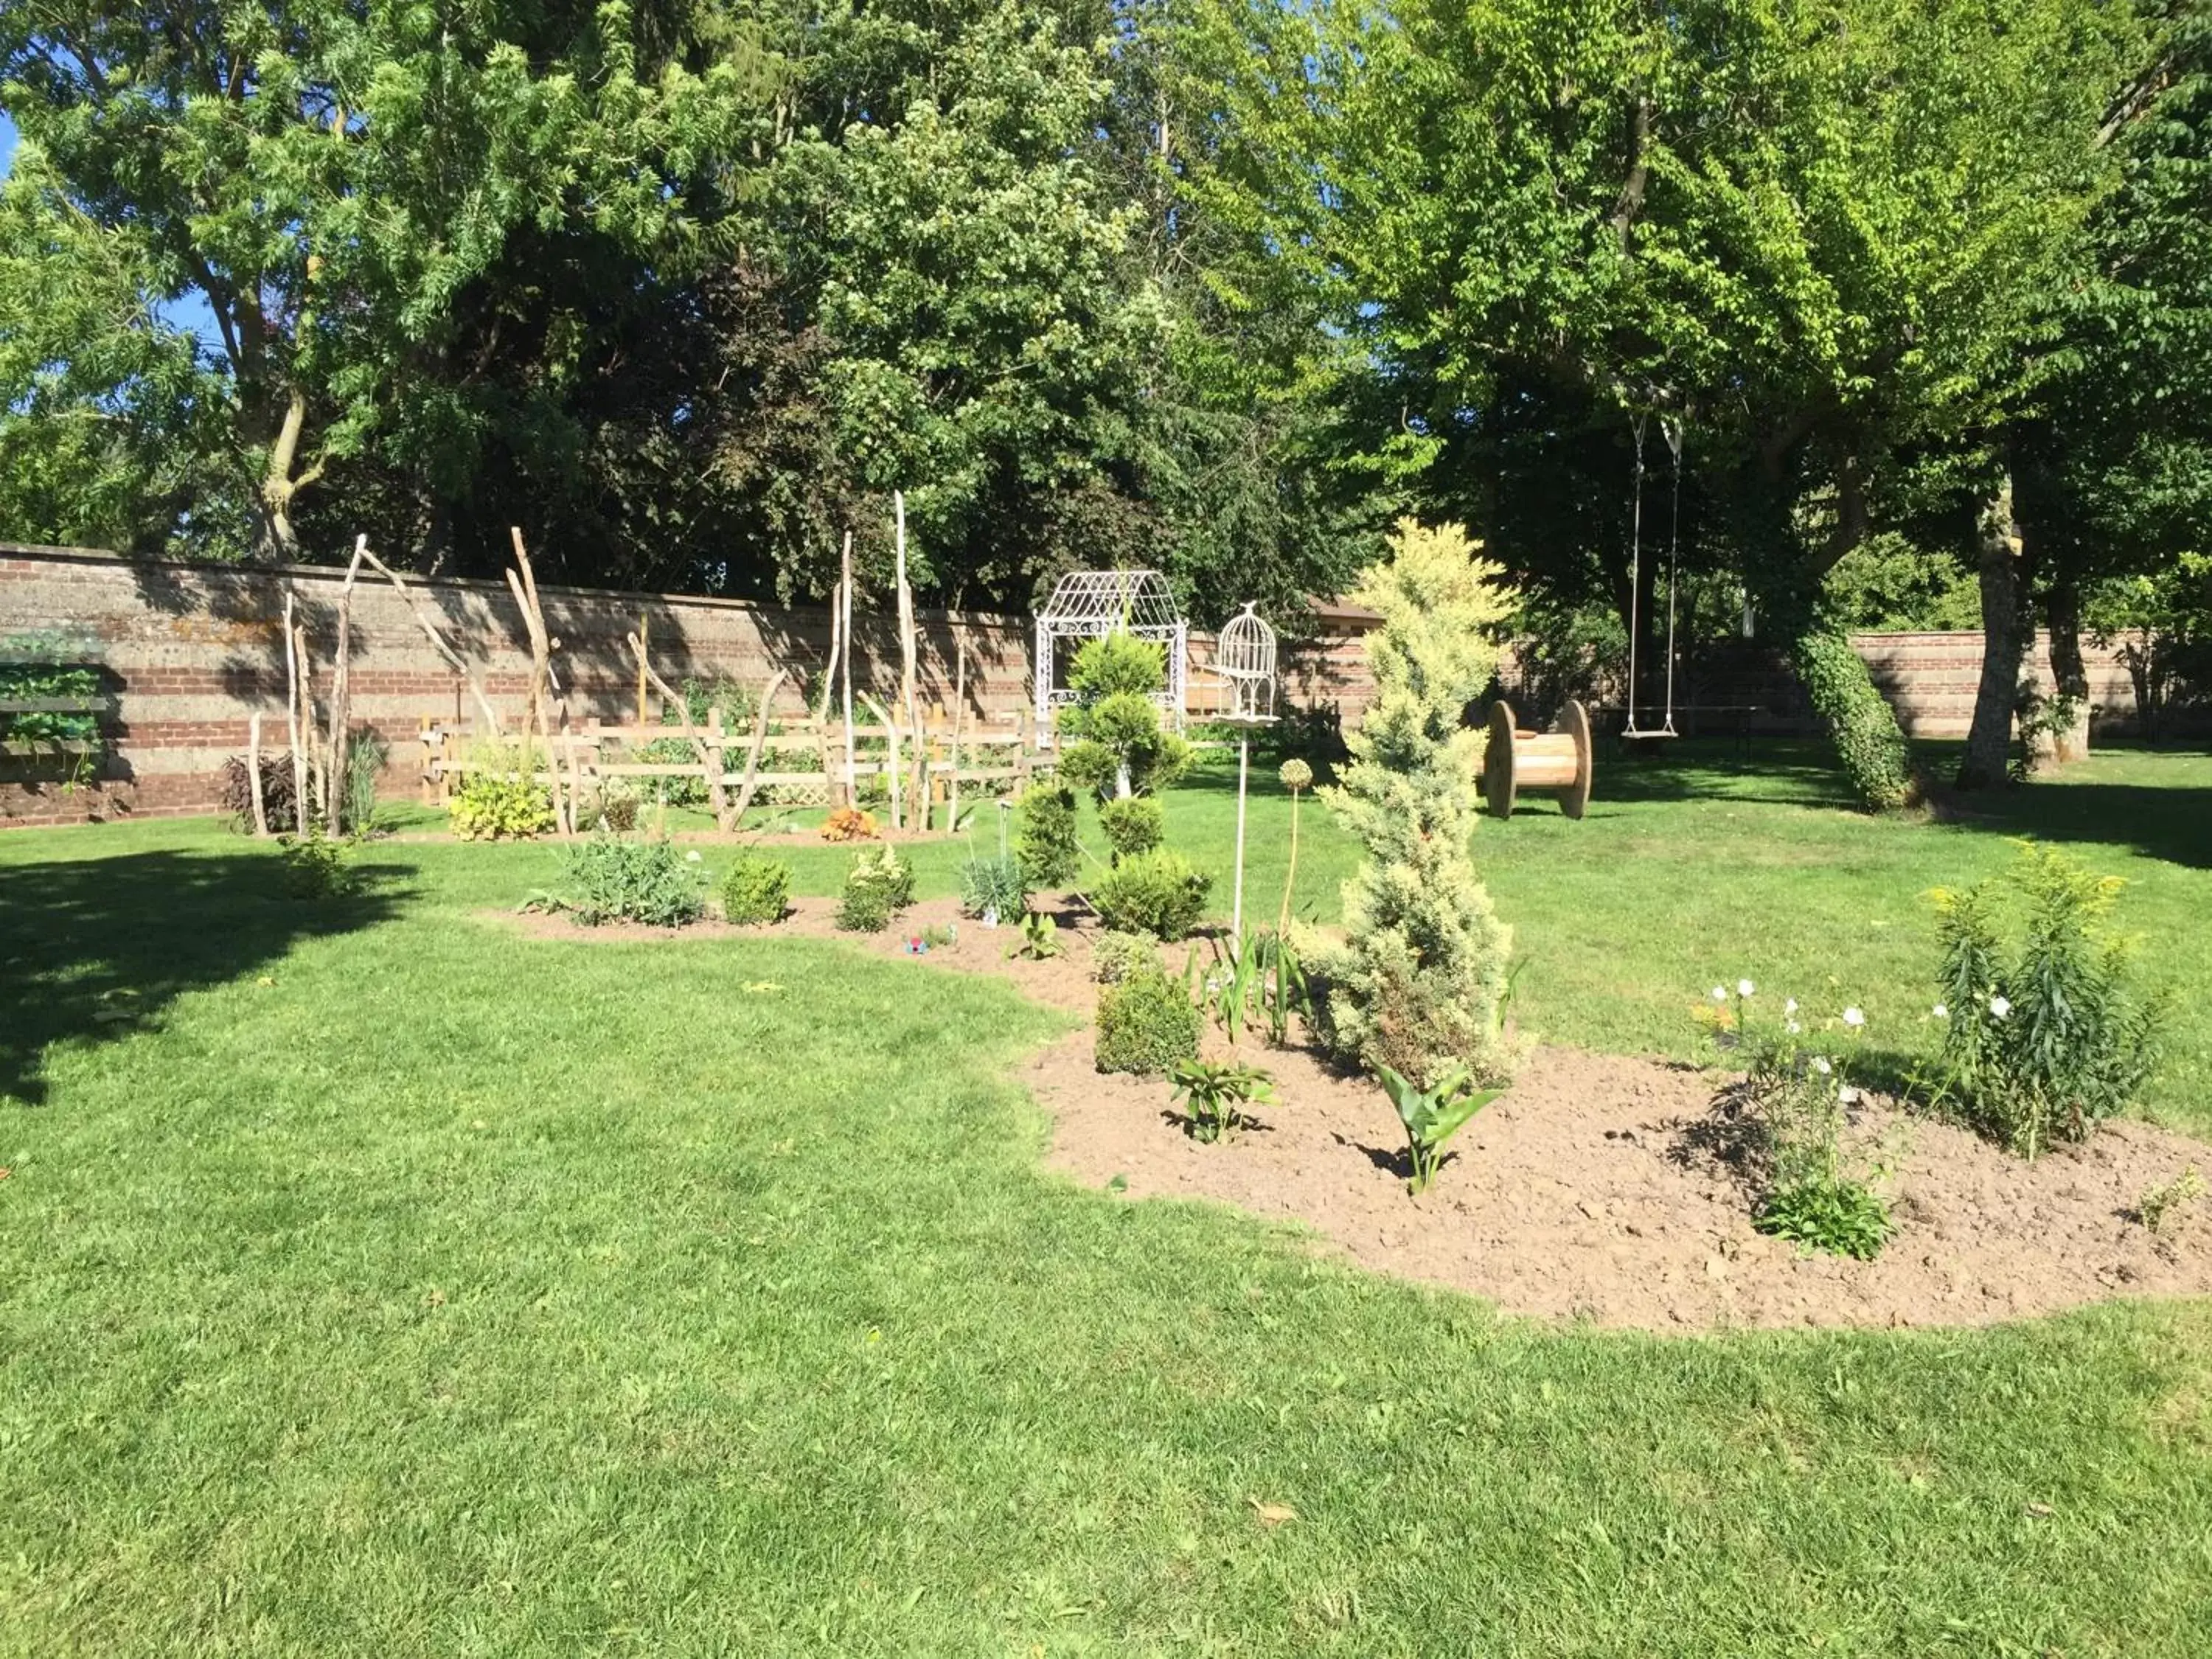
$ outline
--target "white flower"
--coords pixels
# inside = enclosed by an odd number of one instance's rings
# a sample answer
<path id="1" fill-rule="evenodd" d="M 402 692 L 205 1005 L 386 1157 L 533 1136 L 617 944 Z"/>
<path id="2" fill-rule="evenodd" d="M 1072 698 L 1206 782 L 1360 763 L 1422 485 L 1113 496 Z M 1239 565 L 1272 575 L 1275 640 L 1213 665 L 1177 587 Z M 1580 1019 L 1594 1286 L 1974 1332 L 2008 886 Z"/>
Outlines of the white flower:
<path id="1" fill-rule="evenodd" d="M 1802 1034 L 1802 1024 L 1794 1018 L 1786 1022 L 1785 1029 L 1787 1033 L 1793 1036 Z"/>
<path id="2" fill-rule="evenodd" d="M 2000 994 L 1994 994 L 1990 998 L 1989 1007 L 1991 1016 L 2001 1020 L 2008 1016 L 2012 1006 L 2007 998 Z"/>
<path id="3" fill-rule="evenodd" d="M 1795 1015 L 1798 1011 L 1798 1004 L 1795 997 L 1786 998 L 1784 1006 L 1784 1012 L 1785 1015 Z"/>
<path id="4" fill-rule="evenodd" d="M 1725 1003 L 1728 999 L 1728 994 L 1725 986 L 1717 985 L 1711 990 L 1711 995 L 1717 1003 Z"/>
<path id="5" fill-rule="evenodd" d="M 1940 1020 L 1948 1019 L 1948 1010 L 1945 1004 L 1939 1001 L 1934 1005 L 1931 1016 Z"/>
<path id="6" fill-rule="evenodd" d="M 1856 1028 L 1863 1026 L 1865 1023 L 1865 1017 L 1862 1010 L 1856 1006 L 1846 1007 L 1843 1013 L 1842 1018 L 1844 1024 L 1850 1027 Z"/>
<path id="7" fill-rule="evenodd" d="M 1753 981 L 1747 978 L 1738 981 L 1737 992 L 1741 997 L 1748 998 L 1754 994 L 1755 988 Z"/>
<path id="8" fill-rule="evenodd" d="M 696 863 L 702 861 L 702 854 L 698 851 L 695 849 L 688 851 L 685 855 L 687 862 Z"/>
<path id="9" fill-rule="evenodd" d="M 1815 1055 L 1810 1063 L 1815 1072 L 1825 1076 L 1830 1074 L 1832 1069 L 1830 1062 L 1826 1057 Z"/>
<path id="10" fill-rule="evenodd" d="M 1860 1091 L 1853 1086 L 1844 1085 L 1838 1087 L 1838 1100 L 1840 1103 L 1848 1106 L 1856 1103 L 1861 1098 Z"/>

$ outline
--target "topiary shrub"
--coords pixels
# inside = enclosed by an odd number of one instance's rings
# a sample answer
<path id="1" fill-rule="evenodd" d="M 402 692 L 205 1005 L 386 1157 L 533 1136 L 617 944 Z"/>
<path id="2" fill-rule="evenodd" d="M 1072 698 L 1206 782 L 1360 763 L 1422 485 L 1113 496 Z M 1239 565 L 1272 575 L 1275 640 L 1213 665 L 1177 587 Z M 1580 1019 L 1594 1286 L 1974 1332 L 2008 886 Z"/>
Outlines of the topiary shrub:
<path id="1" fill-rule="evenodd" d="M 1101 826 L 1116 861 L 1151 851 L 1161 846 L 1164 836 L 1164 808 L 1158 798 L 1145 796 L 1104 800 L 1097 808 Z"/>
<path id="2" fill-rule="evenodd" d="M 1170 978 L 1154 963 L 1103 988 L 1097 1006 L 1095 1066 L 1099 1072 L 1152 1075 L 1164 1073 L 1178 1062 L 1196 1058 L 1200 1029 L 1200 1013 L 1185 988 Z"/>
<path id="3" fill-rule="evenodd" d="M 914 882 L 912 866 L 899 860 L 895 848 L 886 844 L 878 853 L 860 854 L 847 877 L 835 923 L 844 931 L 874 932 L 887 927 L 893 917 L 912 902 Z"/>
<path id="4" fill-rule="evenodd" d="M 573 893 L 565 906 L 579 925 L 595 926 L 629 921 L 650 927 L 678 927 L 697 920 L 705 908 L 698 871 L 666 841 L 636 841 L 603 833 L 565 850 L 566 873 Z"/>
<path id="5" fill-rule="evenodd" d="M 1394 532 L 1390 560 L 1370 570 L 1351 597 L 1383 616 L 1364 646 L 1377 693 L 1348 742 L 1354 758 L 1324 800 L 1367 853 L 1344 892 L 1345 944 L 1317 952 L 1311 963 L 1316 1036 L 1334 1055 L 1377 1073 L 1386 1066 L 1417 1090 L 1434 1089 L 1458 1066 L 1485 1087 L 1508 1080 L 1513 1057 L 1500 1029 L 1511 933 L 1498 920 L 1470 860 L 1482 734 L 1463 726 L 1463 711 L 1492 678 L 1498 653 L 1492 637 L 1511 608 L 1497 585 L 1500 573 L 1455 525 L 1429 530 L 1407 519 Z"/>
<path id="6" fill-rule="evenodd" d="M 1061 714 L 1057 728 L 1065 742 L 1060 774 L 1066 782 L 1094 794 L 1100 801 L 1152 793 L 1171 783 L 1188 766 L 1192 751 L 1184 739 L 1164 729 L 1152 696 L 1166 684 L 1164 647 L 1119 633 L 1089 641 L 1078 651 L 1070 678 L 1077 701 Z"/>
<path id="7" fill-rule="evenodd" d="M 1212 878 L 1198 870 L 1181 854 L 1158 848 L 1121 861 L 1096 885 L 1091 895 L 1091 906 L 1110 931 L 1149 934 L 1159 939 L 1176 940 L 1187 937 L 1200 921 Z"/>
<path id="8" fill-rule="evenodd" d="M 781 921 L 789 908 L 790 869 L 779 860 L 756 854 L 742 854 L 726 875 L 721 890 L 724 915 L 729 922 L 743 925 L 772 924 Z"/>
<path id="9" fill-rule="evenodd" d="M 1016 853 L 1023 878 L 1031 890 L 1063 885 L 1073 878 L 1080 865 L 1081 851 L 1077 836 L 1076 798 L 1066 786 L 1056 782 L 1042 782 L 1032 785 L 1018 800 Z"/>
<path id="10" fill-rule="evenodd" d="M 1829 729 L 1845 775 L 1861 801 L 1873 810 L 1889 811 L 1905 805 L 1911 786 L 1908 744 L 1891 707 L 1874 683 L 1867 665 L 1842 634 L 1815 626 L 1796 640 L 1793 653 L 1796 669 L 1813 706 Z"/>
<path id="11" fill-rule="evenodd" d="M 1158 967 L 1158 942 L 1149 934 L 1109 931 L 1101 933 L 1093 945 L 1091 978 L 1101 984 L 1116 984 L 1133 972 Z"/>

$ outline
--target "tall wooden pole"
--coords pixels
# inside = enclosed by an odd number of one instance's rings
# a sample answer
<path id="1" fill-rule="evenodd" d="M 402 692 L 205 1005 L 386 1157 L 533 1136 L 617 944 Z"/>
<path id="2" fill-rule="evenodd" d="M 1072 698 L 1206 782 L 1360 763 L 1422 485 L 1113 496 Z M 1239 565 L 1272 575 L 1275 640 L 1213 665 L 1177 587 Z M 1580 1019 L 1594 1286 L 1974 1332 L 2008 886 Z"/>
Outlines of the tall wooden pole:
<path id="1" fill-rule="evenodd" d="M 842 665 L 845 805 L 854 804 L 856 787 L 854 749 L 854 692 L 851 662 L 853 639 L 853 533 L 848 527 L 844 536 L 839 602 L 842 623 Z"/>
<path id="2" fill-rule="evenodd" d="M 308 830 L 307 779 L 307 759 L 302 744 L 302 662 L 295 622 L 295 597 L 288 586 L 283 606 L 287 675 L 287 708 L 288 732 L 295 786 L 295 832 L 304 839 Z"/>

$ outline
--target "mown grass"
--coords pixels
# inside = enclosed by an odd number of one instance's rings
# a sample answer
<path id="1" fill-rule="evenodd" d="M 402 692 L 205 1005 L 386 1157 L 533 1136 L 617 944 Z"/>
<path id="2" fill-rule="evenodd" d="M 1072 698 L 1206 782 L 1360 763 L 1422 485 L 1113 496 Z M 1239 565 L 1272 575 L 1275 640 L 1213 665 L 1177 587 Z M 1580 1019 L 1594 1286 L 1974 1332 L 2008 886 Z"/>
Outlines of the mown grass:
<path id="1" fill-rule="evenodd" d="M 1004 1070 L 1055 1023 L 1002 987 L 799 939 L 630 945 L 523 940 L 471 914 L 550 878 L 547 849 L 386 844 L 368 895 L 330 907 L 284 899 L 270 855 L 202 823 L 0 836 L 0 1652 L 118 1654 L 2198 1654 L 2212 1589 L 2212 1309 L 2127 1304 L 1984 1332 L 1646 1337 L 1530 1325 L 1319 1258 L 1297 1233 L 1206 1205 L 1120 1200 L 1041 1172 L 1046 1124 Z M 1482 862 L 1529 956 L 1523 1016 L 1566 1037 L 1632 1046 L 1721 972 L 1845 971 L 1919 959 L 1915 890 L 2005 857 L 1995 831 L 1872 824 L 1820 803 L 1820 782 L 1672 765 L 1578 826 L 1534 815 L 1482 830 Z M 2204 866 L 2144 811 L 2130 817 L 2138 926 L 2189 913 Z M 2064 787 L 2198 791 L 2203 763 L 2122 758 Z M 1213 860 L 1231 802 L 1203 786 L 1173 804 L 1179 834 Z M 1322 906 L 1349 860 L 1310 812 L 1301 891 Z M 802 885 L 827 891 L 844 855 L 805 848 Z M 2185 974 L 2185 925 L 2157 934 L 2157 970 Z M 951 852 L 923 849 L 925 876 L 948 881 Z"/>

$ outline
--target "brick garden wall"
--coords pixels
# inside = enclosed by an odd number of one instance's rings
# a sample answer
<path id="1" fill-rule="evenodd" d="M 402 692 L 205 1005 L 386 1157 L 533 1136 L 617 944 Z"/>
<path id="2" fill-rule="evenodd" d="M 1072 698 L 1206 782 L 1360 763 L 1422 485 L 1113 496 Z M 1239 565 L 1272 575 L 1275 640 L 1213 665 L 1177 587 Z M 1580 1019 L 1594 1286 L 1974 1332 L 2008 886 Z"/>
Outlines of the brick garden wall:
<path id="1" fill-rule="evenodd" d="M 100 775 L 92 787 L 65 793 L 19 756 L 0 757 L 0 823 L 212 810 L 222 762 L 246 750 L 249 715 L 260 708 L 267 748 L 284 746 L 283 604 L 290 591 L 309 633 L 317 691 L 326 690 L 342 573 L 323 567 L 236 568 L 126 560 L 103 552 L 0 545 L 0 635 L 64 629 L 86 639 L 114 704 Z M 739 601 L 550 587 L 543 592 L 573 720 L 634 717 L 636 677 L 623 635 L 647 621 L 655 667 L 666 679 L 724 675 L 757 686 L 779 667 L 791 670 L 778 703 L 796 714 L 823 673 L 830 630 L 827 609 L 765 607 Z M 422 718 L 471 720 L 463 682 L 437 654 L 397 593 L 372 573 L 355 590 L 350 651 L 353 715 L 391 745 L 388 792 L 411 792 L 420 772 L 415 734 Z M 1978 634 L 1863 635 L 1853 641 L 1912 736 L 1960 737 L 1970 718 L 1981 659 Z M 970 714 L 1005 716 L 1030 705 L 1029 621 L 980 613 L 922 612 L 920 677 L 926 702 L 951 704 L 955 636 L 969 647 Z M 504 585 L 481 580 L 413 581 L 507 716 L 520 723 L 531 660 L 521 621 Z M 1753 647 L 1735 659 L 1683 675 L 1676 688 L 1684 730 L 1812 731 L 1802 691 L 1771 653 Z M 1368 701 L 1358 615 L 1324 606 L 1319 638 L 1285 654 L 1282 696 L 1291 705 L 1334 709 L 1348 726 Z M 855 680 L 886 696 L 897 684 L 896 628 L 886 614 L 856 618 Z M 2089 653 L 2100 730 L 2125 730 L 2134 719 L 2133 687 L 2114 653 Z M 2046 647 L 2039 641 L 2035 663 L 2048 684 Z M 1757 712 L 1699 716 L 1696 706 Z"/>

